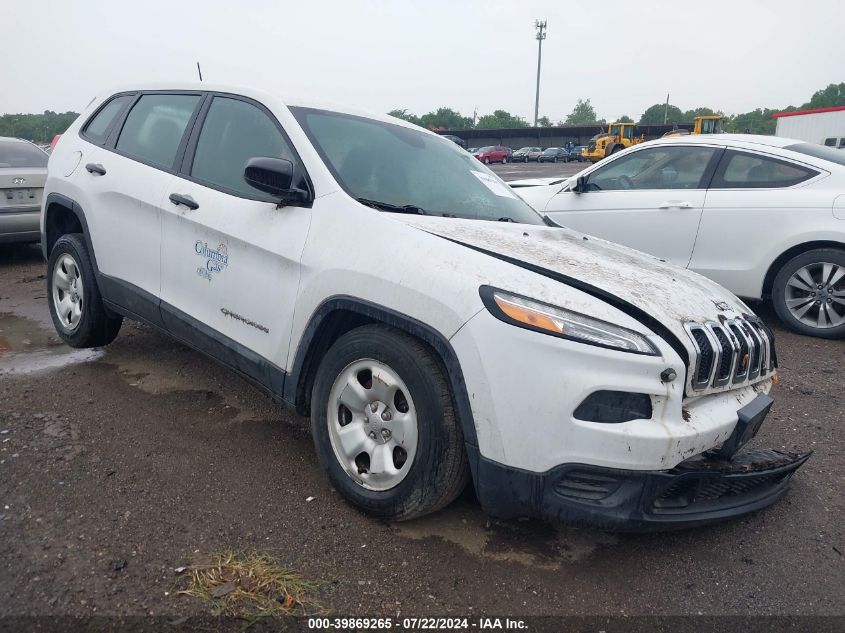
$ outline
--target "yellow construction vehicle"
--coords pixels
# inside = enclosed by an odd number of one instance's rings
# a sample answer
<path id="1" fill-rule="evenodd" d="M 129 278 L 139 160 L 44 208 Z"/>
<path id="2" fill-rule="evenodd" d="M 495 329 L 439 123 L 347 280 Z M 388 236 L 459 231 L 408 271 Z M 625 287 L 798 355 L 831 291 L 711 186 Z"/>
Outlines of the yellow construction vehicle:
<path id="1" fill-rule="evenodd" d="M 588 146 L 582 149 L 582 157 L 591 162 L 595 163 L 612 154 L 626 148 L 644 141 L 644 136 L 634 137 L 634 131 L 635 123 L 611 122 L 608 126 L 608 130 L 597 135 L 590 139 Z"/>
<path id="2" fill-rule="evenodd" d="M 692 131 L 684 130 L 673 130 L 664 134 L 663 137 L 669 137 L 704 134 L 717 134 L 723 132 L 721 124 L 723 117 L 722 115 L 703 115 L 695 117 L 694 122 L 694 127 Z"/>

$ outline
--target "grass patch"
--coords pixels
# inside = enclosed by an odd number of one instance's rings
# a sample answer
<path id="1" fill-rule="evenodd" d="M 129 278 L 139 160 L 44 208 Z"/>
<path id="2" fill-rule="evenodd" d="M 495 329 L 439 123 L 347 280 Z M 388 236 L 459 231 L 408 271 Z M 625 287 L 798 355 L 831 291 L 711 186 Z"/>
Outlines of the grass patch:
<path id="1" fill-rule="evenodd" d="M 318 587 L 318 583 L 306 580 L 281 566 L 273 556 L 261 553 L 241 553 L 229 551 L 212 555 L 207 563 L 189 566 L 184 572 L 189 583 L 188 587 L 176 593 L 198 598 L 211 604 L 213 615 L 252 619 L 290 615 L 303 615 L 321 612 L 321 607 L 309 597 Z"/>

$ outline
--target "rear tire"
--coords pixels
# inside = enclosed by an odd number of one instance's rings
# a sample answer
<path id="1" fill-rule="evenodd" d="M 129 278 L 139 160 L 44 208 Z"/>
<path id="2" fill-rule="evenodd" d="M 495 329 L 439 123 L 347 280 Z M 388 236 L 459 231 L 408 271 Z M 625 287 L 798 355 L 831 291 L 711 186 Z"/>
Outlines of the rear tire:
<path id="1" fill-rule="evenodd" d="M 774 280 L 771 297 L 773 306 L 780 320 L 789 328 L 798 333 L 810 336 L 833 339 L 845 337 L 845 252 L 834 249 L 817 249 L 795 256 L 782 266 Z"/>
<path id="2" fill-rule="evenodd" d="M 447 505 L 463 491 L 470 476 L 462 432 L 456 418 L 451 391 L 439 360 L 427 346 L 413 337 L 383 325 L 367 325 L 351 331 L 334 343 L 320 363 L 312 390 L 311 423 L 316 452 L 333 485 L 347 501 L 367 513 L 383 519 L 405 520 L 433 512 Z M 412 415 L 415 432 L 408 427 L 408 415 Z"/>
<path id="3" fill-rule="evenodd" d="M 48 262 L 47 284 L 49 309 L 57 333 L 66 344 L 75 348 L 99 347 L 111 343 L 117 335 L 122 323 L 122 317 L 108 313 L 103 304 L 87 245 L 81 234 L 66 234 L 59 238 L 52 249 Z"/>

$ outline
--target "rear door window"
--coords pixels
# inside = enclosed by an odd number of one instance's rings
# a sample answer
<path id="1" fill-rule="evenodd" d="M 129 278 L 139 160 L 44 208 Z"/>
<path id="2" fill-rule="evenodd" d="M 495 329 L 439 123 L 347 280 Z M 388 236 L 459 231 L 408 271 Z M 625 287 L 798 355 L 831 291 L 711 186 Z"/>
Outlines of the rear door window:
<path id="1" fill-rule="evenodd" d="M 134 106 L 127 116 L 116 145 L 118 151 L 153 166 L 168 169 L 173 168 L 178 149 L 188 124 L 201 98 L 201 95 L 175 94 L 148 94 L 142 96 Z"/>
<path id="2" fill-rule="evenodd" d="M 718 167 L 710 188 L 778 188 L 789 187 L 805 181 L 820 173 L 813 169 L 766 155 L 729 150 L 724 155 Z"/>
<path id="3" fill-rule="evenodd" d="M 125 106 L 134 99 L 134 95 L 123 95 L 114 98 L 107 102 L 89 121 L 86 125 L 83 131 L 83 136 L 88 140 L 96 144 L 101 145 L 105 142 L 112 127 Z"/>

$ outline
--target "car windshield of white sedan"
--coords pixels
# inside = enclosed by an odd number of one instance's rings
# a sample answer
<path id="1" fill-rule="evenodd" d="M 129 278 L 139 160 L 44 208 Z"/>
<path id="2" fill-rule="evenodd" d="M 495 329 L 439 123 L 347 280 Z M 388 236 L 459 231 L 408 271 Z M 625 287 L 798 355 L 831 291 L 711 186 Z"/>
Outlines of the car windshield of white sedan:
<path id="1" fill-rule="evenodd" d="M 47 168 L 48 156 L 44 151 L 28 143 L 17 141 L 0 141 L 0 168 Z"/>
<path id="2" fill-rule="evenodd" d="M 478 160 L 448 140 L 410 128 L 368 118 L 315 109 L 294 107 L 290 109 L 340 185 L 352 196 L 364 204 L 385 211 L 461 218 L 536 224 L 543 224 L 542 218 Z"/>

